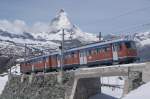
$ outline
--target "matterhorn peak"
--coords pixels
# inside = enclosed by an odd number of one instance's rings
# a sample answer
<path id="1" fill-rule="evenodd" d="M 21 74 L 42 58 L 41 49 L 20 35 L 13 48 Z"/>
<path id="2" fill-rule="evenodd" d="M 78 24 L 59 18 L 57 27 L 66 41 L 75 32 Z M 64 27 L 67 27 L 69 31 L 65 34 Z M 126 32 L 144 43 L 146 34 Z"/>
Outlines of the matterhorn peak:
<path id="1" fill-rule="evenodd" d="M 68 17 L 66 12 L 62 9 L 60 9 L 60 10 L 56 16 L 51 22 L 51 27 L 53 31 L 59 30 L 62 29 L 69 29 L 73 26 L 72 25 Z"/>
<path id="2" fill-rule="evenodd" d="M 36 37 L 41 39 L 42 38 L 46 39 L 47 40 L 57 40 L 61 41 L 62 37 L 62 29 L 66 30 L 64 31 L 65 33 L 65 40 L 70 40 L 71 37 L 72 40 L 76 40 L 80 42 L 87 43 L 85 42 L 90 42 L 97 41 L 97 39 L 96 35 L 84 32 L 81 30 L 80 29 L 80 28 L 75 25 L 71 23 L 68 17 L 66 11 L 65 13 L 64 9 L 60 9 L 57 14 L 52 20 L 50 24 L 48 32 L 43 33 L 45 32 L 38 33 L 38 36 L 36 33 Z"/>
<path id="3" fill-rule="evenodd" d="M 65 13 L 64 9 L 60 9 L 59 14 L 61 13 Z"/>

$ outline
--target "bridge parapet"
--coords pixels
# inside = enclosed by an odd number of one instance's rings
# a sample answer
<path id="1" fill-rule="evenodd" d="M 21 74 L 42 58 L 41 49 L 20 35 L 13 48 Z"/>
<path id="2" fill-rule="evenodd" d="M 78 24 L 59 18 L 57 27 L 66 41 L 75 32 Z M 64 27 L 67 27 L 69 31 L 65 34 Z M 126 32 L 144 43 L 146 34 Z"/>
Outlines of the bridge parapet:
<path id="1" fill-rule="evenodd" d="M 107 66 L 103 67 L 101 66 L 90 68 L 81 68 L 76 71 L 75 70 L 75 75 L 78 79 L 78 77 L 81 78 L 83 74 L 84 75 L 89 75 L 94 76 L 95 74 L 96 78 L 98 76 L 119 76 L 117 75 L 123 76 L 127 76 L 129 71 L 129 70 L 138 71 L 143 71 L 143 70 L 147 64 L 145 63 L 134 64 L 136 63 L 132 64 L 127 64 L 121 65 Z"/>

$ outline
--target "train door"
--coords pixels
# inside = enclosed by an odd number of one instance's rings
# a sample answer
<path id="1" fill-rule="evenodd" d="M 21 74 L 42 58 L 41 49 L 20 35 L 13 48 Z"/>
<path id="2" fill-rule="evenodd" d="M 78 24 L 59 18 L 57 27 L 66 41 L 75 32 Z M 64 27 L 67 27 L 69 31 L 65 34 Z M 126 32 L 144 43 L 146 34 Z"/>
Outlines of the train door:
<path id="1" fill-rule="evenodd" d="M 112 44 L 112 51 L 113 57 L 113 61 L 118 61 L 118 56 L 117 47 L 118 47 L 116 43 Z"/>
<path id="2" fill-rule="evenodd" d="M 59 55 L 57 55 L 57 62 L 58 68 L 60 68 L 61 60 L 61 56 Z"/>
<path id="3" fill-rule="evenodd" d="M 46 71 L 47 67 L 47 58 L 49 57 L 45 57 L 43 58 L 44 64 L 44 68 Z"/>
<path id="4" fill-rule="evenodd" d="M 87 64 L 87 60 L 86 53 L 85 51 L 80 51 L 80 64 Z"/>

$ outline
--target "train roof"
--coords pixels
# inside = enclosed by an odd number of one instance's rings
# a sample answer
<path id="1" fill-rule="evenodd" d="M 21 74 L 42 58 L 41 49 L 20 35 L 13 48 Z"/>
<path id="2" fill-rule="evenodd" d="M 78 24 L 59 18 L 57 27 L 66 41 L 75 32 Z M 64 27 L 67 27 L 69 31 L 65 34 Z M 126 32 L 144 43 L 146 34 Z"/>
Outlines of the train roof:
<path id="1" fill-rule="evenodd" d="M 118 40 L 106 41 L 102 42 L 98 42 L 94 43 L 96 42 L 92 43 L 82 46 L 69 49 L 65 52 L 68 52 L 78 50 L 80 50 L 93 47 L 98 46 L 107 45 L 108 44 L 120 42 L 132 41 L 134 40 L 124 39 L 116 39 Z"/>
<path id="2" fill-rule="evenodd" d="M 108 41 L 100 42 L 96 42 L 85 45 L 77 47 L 71 48 L 72 49 L 68 49 L 64 52 L 69 52 L 81 50 L 94 47 L 98 46 L 107 45 L 108 44 L 120 42 L 132 41 L 134 40 L 122 39 L 118 39 L 116 40 Z M 59 54 L 59 52 L 54 52 L 56 53 L 53 53 L 46 55 L 36 57 L 28 59 L 27 61 L 40 59 L 41 58 L 50 56 Z"/>
<path id="3" fill-rule="evenodd" d="M 56 53 L 53 53 L 46 55 L 39 56 L 31 58 L 25 61 L 36 60 L 37 60 L 44 57 L 44 58 L 47 57 L 58 54 L 58 52 L 54 52 Z"/>

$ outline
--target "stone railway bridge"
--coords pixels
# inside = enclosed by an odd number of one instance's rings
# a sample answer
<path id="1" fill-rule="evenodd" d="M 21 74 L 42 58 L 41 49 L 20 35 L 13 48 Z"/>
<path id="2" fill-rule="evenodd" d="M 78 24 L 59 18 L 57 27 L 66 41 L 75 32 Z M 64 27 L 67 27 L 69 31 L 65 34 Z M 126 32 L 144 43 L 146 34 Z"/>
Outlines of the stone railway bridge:
<path id="1" fill-rule="evenodd" d="M 148 66 L 148 63 L 140 63 L 138 64 L 132 64 L 118 65 L 106 67 L 102 67 L 88 68 L 82 68 L 74 72 L 74 82 L 72 86 L 72 90 L 70 94 L 67 95 L 66 99 L 88 99 L 89 96 L 94 95 L 101 92 L 101 86 L 100 77 L 119 76 L 124 76 L 125 78 L 124 92 L 123 95 L 125 95 L 133 89 L 139 86 L 134 86 L 136 82 L 132 82 L 136 79 L 137 79 L 142 82 L 139 82 L 139 85 L 144 82 L 145 77 L 146 76 L 141 74 L 144 73 L 146 66 Z M 65 92 L 68 93 L 68 91 Z M 141 77 L 142 76 L 144 77 Z"/>
<path id="2" fill-rule="evenodd" d="M 52 73 L 38 74 L 24 75 L 20 76 L 12 75 L 11 74 L 10 79 L 5 88 L 0 98 L 1 99 L 87 99 L 91 96 L 101 92 L 101 84 L 100 77 L 117 76 L 124 76 L 125 78 L 125 82 L 123 92 L 123 96 L 125 95 L 132 90 L 136 88 L 145 82 L 145 83 L 149 81 L 150 81 L 150 63 L 136 63 L 132 64 L 118 65 L 103 67 L 82 68 L 72 71 L 68 71 L 64 72 L 62 78 L 63 82 L 59 83 L 60 78 L 60 74 L 58 72 Z"/>

